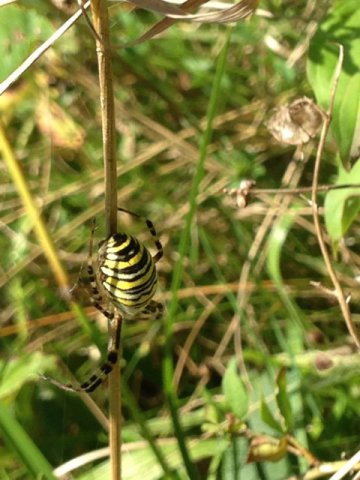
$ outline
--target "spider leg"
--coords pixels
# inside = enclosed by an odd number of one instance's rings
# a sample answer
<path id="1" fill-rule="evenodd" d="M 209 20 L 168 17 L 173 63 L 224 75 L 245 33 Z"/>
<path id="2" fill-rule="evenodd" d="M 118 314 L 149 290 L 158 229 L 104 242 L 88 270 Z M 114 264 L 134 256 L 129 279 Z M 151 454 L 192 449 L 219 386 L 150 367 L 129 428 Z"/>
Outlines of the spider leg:
<path id="1" fill-rule="evenodd" d="M 121 331 L 122 327 L 123 319 L 122 315 L 117 311 L 113 319 L 110 323 L 110 338 L 108 347 L 107 358 L 105 362 L 101 365 L 99 369 L 99 373 L 91 375 L 89 379 L 82 383 L 77 391 L 83 391 L 90 393 L 97 389 L 104 381 L 106 377 L 110 374 L 118 360 L 121 338 Z"/>
<path id="2" fill-rule="evenodd" d="M 163 254 L 163 247 L 155 229 L 154 225 L 152 221 L 142 216 L 123 208 L 119 207 L 118 206 L 118 211 L 121 211 L 140 219 L 144 221 L 154 240 L 154 243 L 157 250 L 157 253 L 156 253 L 153 258 L 155 264 L 156 263 L 162 258 Z"/>
<path id="3" fill-rule="evenodd" d="M 123 318 L 118 311 L 111 323 L 111 333 L 106 360 L 98 369 L 96 373 L 94 373 L 85 381 L 78 386 L 62 383 L 48 376 L 41 375 L 42 379 L 49 382 L 62 390 L 73 392 L 82 392 L 91 393 L 97 389 L 104 381 L 106 377 L 110 374 L 118 360 L 120 346 L 122 323 Z"/>
<path id="4" fill-rule="evenodd" d="M 93 218 L 92 223 L 88 254 L 86 262 L 87 264 L 87 274 L 90 284 L 90 301 L 95 308 L 99 311 L 110 321 L 114 318 L 114 313 L 109 310 L 105 309 L 102 305 L 104 302 L 103 298 L 99 290 L 96 277 L 93 259 L 93 242 L 94 234 L 96 227 L 96 220 L 97 219 Z M 79 274 L 78 279 L 75 284 L 72 288 L 72 290 L 76 288 L 79 283 L 81 279 L 84 266 L 82 263 Z"/>
<path id="5" fill-rule="evenodd" d="M 153 300 L 147 305 L 146 305 L 139 315 L 137 319 L 140 320 L 154 319 L 158 319 L 162 317 L 164 313 L 164 306 L 163 304 Z"/>
<path id="6" fill-rule="evenodd" d="M 105 309 L 102 305 L 104 302 L 101 294 L 98 287 L 97 280 L 94 267 L 93 256 L 93 240 L 94 234 L 96 227 L 96 221 L 94 217 L 92 224 L 91 234 L 89 242 L 89 248 L 87 260 L 87 272 L 90 283 L 91 292 L 90 297 L 90 301 L 94 307 L 98 310 L 110 321 L 112 321 L 114 317 L 114 313 L 109 310 Z"/>
<path id="7" fill-rule="evenodd" d="M 117 352 L 116 347 L 119 343 L 120 339 L 115 344 L 115 348 L 109 348 L 106 362 L 99 367 L 100 374 L 94 374 L 86 381 L 82 383 L 79 387 L 68 384 L 62 383 L 50 377 L 45 376 L 41 376 L 42 379 L 48 381 L 59 388 L 65 390 L 65 391 L 78 392 L 84 391 L 89 393 L 93 391 L 101 384 L 103 380 L 102 376 L 110 373 L 117 360 Z M 103 300 L 98 288 L 93 262 L 93 239 L 96 226 L 96 222 L 94 217 L 92 224 L 91 234 L 89 244 L 89 248 L 87 260 L 87 271 L 90 283 L 91 289 L 90 301 L 108 320 L 111 325 L 114 320 L 114 312 L 106 309 L 102 306 Z M 121 330 L 121 320 L 120 323 L 120 327 L 117 327 Z"/>
<path id="8" fill-rule="evenodd" d="M 89 295 L 91 303 L 103 314 L 110 320 L 114 317 L 110 312 L 103 308 L 101 304 L 105 302 L 104 301 L 98 287 L 95 271 L 92 258 L 93 258 L 93 240 L 94 234 L 96 227 L 96 221 L 93 217 L 92 223 L 91 234 L 89 242 L 89 246 L 87 258 L 86 262 L 87 266 L 87 273 L 91 288 L 91 294 Z M 81 265 L 77 280 L 73 286 L 70 291 L 73 292 L 78 286 L 81 281 L 86 287 L 85 282 L 82 276 L 84 268 L 84 261 Z"/>
<path id="9" fill-rule="evenodd" d="M 82 262 L 80 268 L 77 279 L 71 288 L 70 291 L 71 295 L 77 288 L 79 288 L 80 283 L 84 284 L 83 278 L 82 278 L 84 267 L 84 262 Z"/>

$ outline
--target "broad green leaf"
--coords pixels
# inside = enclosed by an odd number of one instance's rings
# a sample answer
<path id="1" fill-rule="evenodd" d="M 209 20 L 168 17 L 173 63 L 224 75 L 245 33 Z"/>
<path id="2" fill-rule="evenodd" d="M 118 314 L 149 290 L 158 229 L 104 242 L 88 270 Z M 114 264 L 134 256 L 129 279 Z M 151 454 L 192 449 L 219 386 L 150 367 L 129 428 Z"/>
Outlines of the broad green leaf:
<path id="1" fill-rule="evenodd" d="M 278 374 L 276 380 L 278 391 L 276 395 L 276 399 L 279 410 L 284 420 L 287 432 L 291 432 L 293 428 L 293 415 L 288 393 L 287 390 L 286 369 L 282 368 Z"/>
<path id="2" fill-rule="evenodd" d="M 335 248 L 340 239 L 344 236 L 354 220 L 357 216 L 360 210 L 360 187 L 355 188 L 350 188 L 334 189 L 327 193 L 324 205 L 325 224 L 328 232 L 334 244 Z M 358 160 L 352 168 L 350 172 L 347 171 L 339 164 L 339 173 L 336 181 L 336 185 L 342 185 L 360 183 L 360 160 Z"/>
<path id="3" fill-rule="evenodd" d="M 316 96 L 317 101 L 324 109 L 328 107 L 335 69 L 338 60 L 339 50 L 338 44 L 342 44 L 344 48 L 344 60 L 336 94 L 331 129 L 338 146 L 342 160 L 346 162 L 350 157 L 355 158 L 360 154 L 360 143 L 357 131 L 360 126 L 360 39 L 359 35 L 360 15 L 359 0 L 337 0 L 311 41 L 307 68 L 308 78 Z"/>
<path id="4" fill-rule="evenodd" d="M 261 400 L 261 405 L 260 409 L 261 413 L 261 417 L 264 423 L 265 423 L 270 427 L 276 431 L 280 433 L 284 433 L 284 430 L 281 424 L 274 416 L 269 407 L 263 398 Z"/>
<path id="5" fill-rule="evenodd" d="M 238 419 L 243 420 L 248 412 L 249 401 L 248 394 L 239 375 L 237 371 L 237 367 L 235 358 L 232 358 L 229 362 L 225 373 L 223 379 L 222 383 L 222 387 L 226 402 L 231 410 Z"/>

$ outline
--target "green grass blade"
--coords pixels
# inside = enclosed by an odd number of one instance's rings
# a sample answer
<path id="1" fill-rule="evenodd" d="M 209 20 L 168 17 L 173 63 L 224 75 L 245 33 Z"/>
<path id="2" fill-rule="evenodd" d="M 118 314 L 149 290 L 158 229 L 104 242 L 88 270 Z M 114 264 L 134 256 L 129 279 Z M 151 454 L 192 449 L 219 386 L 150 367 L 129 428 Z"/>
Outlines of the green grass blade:
<path id="1" fill-rule="evenodd" d="M 9 444 L 20 460 L 27 468 L 32 477 L 53 480 L 57 479 L 56 478 L 51 471 L 53 470 L 51 466 L 21 426 L 12 415 L 8 408 L 1 401 L 0 406 L 0 427 L 4 440 Z"/>
<path id="2" fill-rule="evenodd" d="M 303 342 L 304 324 L 305 320 L 301 311 L 286 289 L 283 279 L 281 269 L 281 261 L 284 244 L 288 234 L 291 229 L 296 217 L 296 209 L 291 212 L 284 215 L 273 227 L 268 243 L 267 268 L 270 278 L 274 281 L 279 295 L 288 313 L 289 319 L 287 332 L 288 338 L 288 344 L 292 354 L 303 352 Z"/>
<path id="3" fill-rule="evenodd" d="M 171 290 L 172 297 L 168 307 L 168 313 L 164 322 L 165 338 L 165 355 L 163 367 L 163 375 L 164 387 L 177 439 L 187 473 L 190 479 L 198 479 L 198 474 L 190 459 L 185 440 L 178 416 L 177 408 L 178 400 L 173 384 L 173 374 L 174 370 L 172 356 L 172 327 L 176 314 L 178 303 L 177 292 L 181 284 L 183 268 L 183 261 L 189 247 L 190 241 L 191 228 L 196 209 L 197 197 L 200 183 L 204 176 L 204 165 L 212 135 L 213 127 L 213 122 L 216 114 L 218 102 L 221 92 L 221 82 L 225 70 L 226 60 L 231 34 L 231 30 L 229 30 L 224 46 L 221 51 L 217 62 L 213 85 L 207 111 L 207 123 L 206 128 L 200 140 L 200 152 L 191 188 L 189 200 L 189 210 L 186 218 L 185 227 L 180 238 L 179 247 L 179 258 L 174 267 L 174 271 L 172 279 Z"/>

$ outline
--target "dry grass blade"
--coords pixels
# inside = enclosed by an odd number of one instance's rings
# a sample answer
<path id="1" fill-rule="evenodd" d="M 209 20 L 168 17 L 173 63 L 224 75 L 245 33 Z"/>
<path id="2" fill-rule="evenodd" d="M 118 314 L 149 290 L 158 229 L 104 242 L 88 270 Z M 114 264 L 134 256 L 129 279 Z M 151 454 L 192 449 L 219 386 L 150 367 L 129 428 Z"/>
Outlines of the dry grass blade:
<path id="1" fill-rule="evenodd" d="M 255 10 L 259 0 L 242 0 L 234 5 L 228 8 L 218 12 L 213 12 L 190 15 L 179 17 L 173 17 L 185 20 L 190 20 L 195 22 L 204 23 L 228 23 L 235 22 L 241 19 L 243 19 L 251 15 Z"/>
<path id="2" fill-rule="evenodd" d="M 167 15 L 168 17 L 158 22 L 140 37 L 134 41 L 122 45 L 125 47 L 131 47 L 140 44 L 157 36 L 171 26 L 177 21 L 182 20 L 189 20 L 201 23 L 225 23 L 234 22 L 240 19 L 250 16 L 255 10 L 258 4 L 258 0 L 242 0 L 238 3 L 228 8 L 225 8 L 218 12 L 211 12 L 191 15 L 183 13 L 186 12 L 191 11 L 207 2 L 203 0 L 189 0 L 184 2 L 179 9 L 180 13 L 174 14 L 169 11 L 164 11 L 168 9 L 169 2 L 161 2 L 162 4 L 166 4 L 166 9 L 164 8 L 162 12 L 159 10 L 154 10 Z M 146 5 L 141 8 L 150 9 L 148 0 L 145 0 Z M 130 3 L 140 6 L 140 2 L 136 0 Z M 160 0 L 156 0 L 157 4 Z M 143 0 L 140 1 L 144 4 Z"/>
<path id="3" fill-rule="evenodd" d="M 54 474 L 59 478 L 64 478 L 75 471 L 75 470 L 81 468 L 79 467 L 85 466 L 97 460 L 100 460 L 109 456 L 109 447 L 105 447 L 100 449 L 88 452 L 70 460 L 61 465 L 54 470 Z"/>
<path id="4" fill-rule="evenodd" d="M 14 83 L 24 74 L 26 70 L 32 66 L 64 33 L 81 17 L 82 13 L 82 9 L 80 9 L 71 17 L 47 40 L 38 48 L 15 70 L 2 82 L 0 84 L 0 96 Z M 83 10 L 89 7 L 91 1 L 88 1 L 83 5 Z"/>
<path id="5" fill-rule="evenodd" d="M 179 16 L 180 18 L 187 17 L 181 8 L 174 5 L 168 2 L 161 0 L 131 0 L 130 3 L 142 9 L 154 12 L 160 13 L 167 16 Z"/>
<path id="6" fill-rule="evenodd" d="M 340 480 L 344 478 L 350 471 L 356 467 L 360 460 L 360 451 L 357 451 L 355 455 L 344 464 L 329 480 Z"/>
<path id="7" fill-rule="evenodd" d="M 17 1 L 18 0 L 0 0 L 0 7 L 2 7 L 8 5 Z"/>
<path id="8" fill-rule="evenodd" d="M 167 29 L 171 26 L 178 21 L 173 18 L 165 18 L 158 22 L 140 37 L 136 40 L 125 44 L 124 47 L 131 47 L 142 43 L 155 37 Z M 205 3 L 205 0 L 188 0 L 181 5 L 181 11 L 191 11 L 197 7 Z"/>

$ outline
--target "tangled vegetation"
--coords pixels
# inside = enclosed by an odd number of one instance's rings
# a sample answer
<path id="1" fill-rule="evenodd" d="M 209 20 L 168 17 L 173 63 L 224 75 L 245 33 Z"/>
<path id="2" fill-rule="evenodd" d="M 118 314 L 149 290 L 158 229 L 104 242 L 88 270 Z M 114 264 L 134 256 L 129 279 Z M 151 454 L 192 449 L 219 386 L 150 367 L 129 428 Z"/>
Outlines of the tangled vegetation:
<path id="1" fill-rule="evenodd" d="M 166 308 L 162 317 L 125 319 L 121 335 L 122 479 L 244 479 L 327 478 L 349 466 L 347 460 L 357 453 L 359 442 L 359 280 L 360 276 L 359 209 L 360 14 L 357 0 L 262 0 L 254 14 L 257 1 L 243 0 L 230 13 L 222 2 L 186 2 L 186 6 L 139 0 L 135 3 L 108 2 L 114 98 L 117 206 L 152 219 L 164 249 L 163 259 L 156 263 L 159 285 L 155 300 Z M 82 383 L 106 357 L 109 334 L 106 318 L 90 303 L 89 283 L 81 270 L 86 261 L 93 218 L 97 221 L 95 245 L 107 236 L 109 219 L 104 203 L 108 183 L 104 182 L 102 119 L 96 49 L 98 30 L 90 11 L 78 10 L 78 19 L 18 76 L 15 70 L 77 11 L 76 1 L 0 2 L 0 192 L 1 303 L 0 324 L 0 479 L 112 479 L 108 445 L 109 389 L 102 385 L 89 395 L 66 392 L 43 380 L 42 375 L 67 383 Z M 140 220 L 119 214 L 117 229 L 137 238 L 155 255 L 152 236 Z M 360 466 L 355 455 L 353 474 Z"/>

